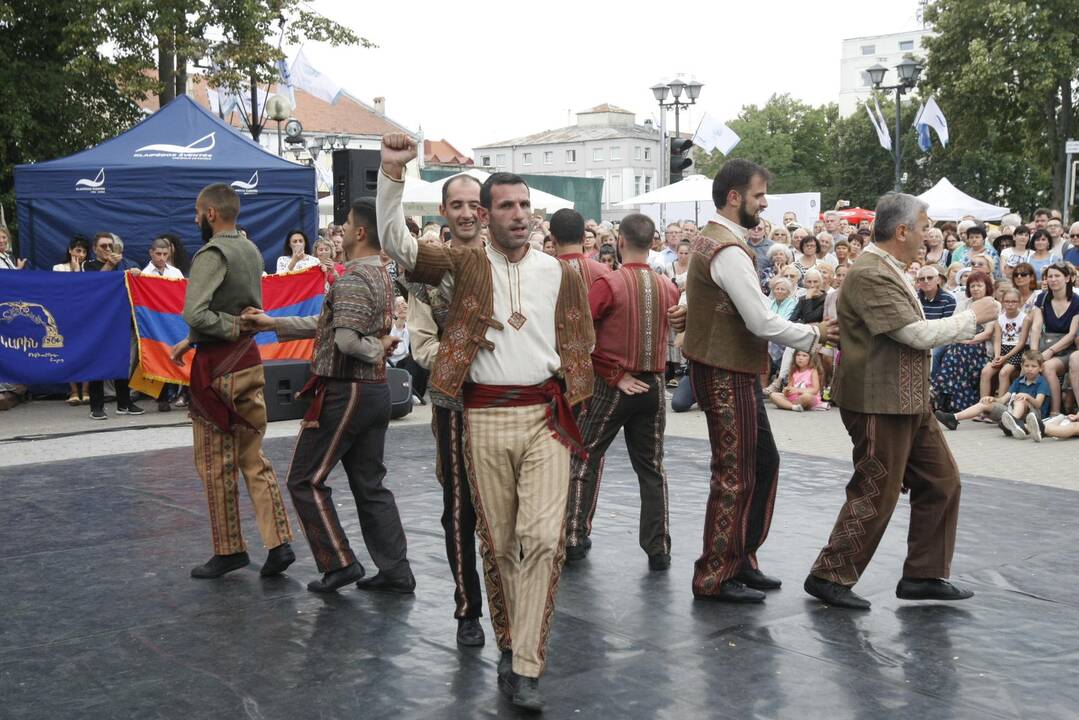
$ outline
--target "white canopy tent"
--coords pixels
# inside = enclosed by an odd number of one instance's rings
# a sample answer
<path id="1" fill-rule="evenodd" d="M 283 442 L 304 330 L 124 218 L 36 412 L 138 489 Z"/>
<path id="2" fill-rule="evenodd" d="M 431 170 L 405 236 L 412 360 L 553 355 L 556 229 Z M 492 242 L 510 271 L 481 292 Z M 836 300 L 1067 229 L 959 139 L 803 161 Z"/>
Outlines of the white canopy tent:
<path id="1" fill-rule="evenodd" d="M 429 215 L 438 214 L 438 209 L 442 199 L 441 195 L 444 184 L 461 175 L 467 174 L 477 179 L 482 183 L 491 175 L 483 170 L 473 168 L 466 171 L 449 176 L 440 180 L 410 187 L 406 181 L 402 201 L 406 212 L 411 213 Z M 530 187 L 530 198 L 533 209 L 551 212 L 566 208 L 572 209 L 574 205 L 573 201 Z"/>
<path id="2" fill-rule="evenodd" d="M 917 197 L 929 204 L 928 215 L 934 221 L 957 221 L 966 215 L 970 215 L 982 221 L 999 221 L 1004 215 L 1010 213 L 1009 208 L 992 205 L 981 201 L 967 195 L 954 186 L 947 178 L 941 178 L 934 187 Z"/>

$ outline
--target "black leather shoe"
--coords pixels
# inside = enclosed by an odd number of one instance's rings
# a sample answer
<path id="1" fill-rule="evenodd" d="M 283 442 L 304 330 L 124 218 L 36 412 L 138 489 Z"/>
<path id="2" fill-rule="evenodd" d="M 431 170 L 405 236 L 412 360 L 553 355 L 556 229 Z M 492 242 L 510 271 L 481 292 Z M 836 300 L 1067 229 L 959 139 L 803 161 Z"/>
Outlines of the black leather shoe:
<path id="1" fill-rule="evenodd" d="M 574 562 L 584 559 L 587 555 L 592 545 L 591 539 L 586 535 L 576 544 L 567 544 L 565 550 L 566 562 Z"/>
<path id="2" fill-rule="evenodd" d="M 665 553 L 659 553 L 648 556 L 648 562 L 650 571 L 664 571 L 669 569 L 671 562 L 670 554 Z"/>
<path id="3" fill-rule="evenodd" d="M 508 673 L 512 672 L 512 650 L 502 650 L 501 653 L 497 669 L 497 674 L 499 678 Z"/>
<path id="4" fill-rule="evenodd" d="M 512 697 L 512 703 L 514 706 L 530 712 L 538 712 L 542 711 L 544 703 L 539 688 L 539 679 L 529 677 L 519 676 L 516 685 L 516 690 Z"/>
<path id="5" fill-rule="evenodd" d="M 934 413 L 935 417 L 948 429 L 953 431 L 957 429 L 958 425 L 958 421 L 955 414 L 946 412 L 941 410 L 935 410 Z"/>
<path id="6" fill-rule="evenodd" d="M 734 579 L 730 579 L 720 583 L 720 593 L 713 595 L 694 595 L 697 599 L 710 600 L 733 603 L 762 603 L 765 598 L 764 593 L 747 587 L 742 583 Z"/>
<path id="7" fill-rule="evenodd" d="M 805 580 L 804 589 L 808 594 L 819 599 L 829 605 L 851 609 L 868 610 L 872 606 L 869 601 L 853 592 L 850 588 L 809 574 Z"/>
<path id="8" fill-rule="evenodd" d="M 781 580 L 775 577 L 769 576 L 756 569 L 746 568 L 736 575 L 734 579 L 753 589 L 764 591 L 769 590 L 775 590 L 780 588 L 782 584 Z"/>
<path id="9" fill-rule="evenodd" d="M 961 589 L 942 579 L 902 578 L 897 585 L 896 592 L 897 598 L 908 600 L 928 600 L 955 601 L 968 599 L 975 595 L 972 591 Z"/>
<path id="10" fill-rule="evenodd" d="M 485 634 L 482 626 L 477 618 L 460 618 L 458 622 L 456 641 L 459 646 L 474 647 L 482 647 L 485 643 Z"/>
<path id="11" fill-rule="evenodd" d="M 317 593 L 331 593 L 348 584 L 358 581 L 364 577 L 365 571 L 361 563 L 355 562 L 347 566 L 324 574 L 322 578 L 309 582 L 307 586 L 308 590 Z"/>
<path id="12" fill-rule="evenodd" d="M 260 576 L 265 577 L 277 575 L 285 571 L 295 560 L 295 555 L 288 542 L 286 542 L 270 550 L 266 561 L 260 570 Z"/>
<path id="13" fill-rule="evenodd" d="M 373 577 L 360 580 L 356 583 L 358 589 L 366 591 L 385 592 L 399 594 L 414 594 L 416 584 L 412 572 L 408 570 L 407 575 L 395 579 L 390 578 L 380 571 Z"/>
<path id="14" fill-rule="evenodd" d="M 498 686 L 501 693 L 506 697 L 512 699 L 516 691 L 520 677 L 512 671 L 512 650 L 506 650 L 501 653 L 500 660 L 498 666 Z"/>
<path id="15" fill-rule="evenodd" d="M 193 568 L 190 574 L 192 578 L 203 579 L 212 579 L 220 577 L 229 572 L 247 566 L 250 561 L 246 551 L 228 555 L 215 555 L 203 565 Z"/>

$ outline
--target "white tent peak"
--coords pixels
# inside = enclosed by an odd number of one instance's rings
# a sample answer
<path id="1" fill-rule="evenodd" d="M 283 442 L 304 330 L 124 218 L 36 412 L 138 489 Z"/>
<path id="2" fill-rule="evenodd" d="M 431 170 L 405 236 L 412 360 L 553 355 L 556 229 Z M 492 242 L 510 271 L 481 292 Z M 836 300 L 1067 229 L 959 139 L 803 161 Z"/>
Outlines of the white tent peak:
<path id="1" fill-rule="evenodd" d="M 967 214 L 983 221 L 991 221 L 1000 220 L 1004 215 L 1009 213 L 1009 208 L 997 206 L 978 200 L 964 193 L 953 185 L 946 177 L 942 177 L 934 187 L 917 196 L 929 204 L 928 215 L 933 221 L 957 221 Z"/>

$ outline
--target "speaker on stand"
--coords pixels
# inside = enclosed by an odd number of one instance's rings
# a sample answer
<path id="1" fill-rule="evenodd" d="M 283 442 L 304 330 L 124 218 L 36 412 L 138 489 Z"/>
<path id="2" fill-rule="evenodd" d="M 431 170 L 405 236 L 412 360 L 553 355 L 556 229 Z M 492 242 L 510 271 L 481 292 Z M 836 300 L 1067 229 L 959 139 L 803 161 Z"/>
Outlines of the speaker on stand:
<path id="1" fill-rule="evenodd" d="M 343 149 L 334 151 L 332 156 L 334 224 L 342 225 L 347 222 L 349 209 L 353 201 L 365 197 L 376 197 L 378 174 L 381 162 L 379 150 Z"/>

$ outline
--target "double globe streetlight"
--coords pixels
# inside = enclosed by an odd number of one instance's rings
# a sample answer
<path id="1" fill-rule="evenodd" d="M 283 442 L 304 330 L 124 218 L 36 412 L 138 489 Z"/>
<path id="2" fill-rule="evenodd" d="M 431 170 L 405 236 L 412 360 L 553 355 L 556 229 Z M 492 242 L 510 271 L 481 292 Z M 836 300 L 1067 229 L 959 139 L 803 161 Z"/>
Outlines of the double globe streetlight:
<path id="1" fill-rule="evenodd" d="M 665 111 L 673 107 L 675 114 L 675 131 L 670 150 L 671 159 L 669 181 L 674 182 L 676 177 L 681 180 L 681 172 L 692 164 L 691 160 L 682 156 L 693 145 L 691 140 L 681 141 L 679 133 L 679 114 L 681 109 L 687 109 L 691 105 L 695 103 L 701 92 L 702 84 L 692 79 L 688 83 L 677 78 L 665 84 L 661 83 L 654 85 L 651 89 L 661 109 L 661 117 L 665 117 Z M 680 100 L 684 92 L 686 101 Z M 667 103 L 668 95 L 673 99 Z"/>
<path id="2" fill-rule="evenodd" d="M 871 83 L 875 90 L 895 90 L 895 139 L 892 145 L 895 169 L 895 188 L 897 192 L 901 191 L 901 157 L 902 159 L 900 100 L 902 95 L 914 88 L 923 67 L 911 58 L 907 57 L 895 67 L 899 82 L 895 85 L 887 86 L 881 85 L 888 70 L 878 63 L 866 69 Z"/>

